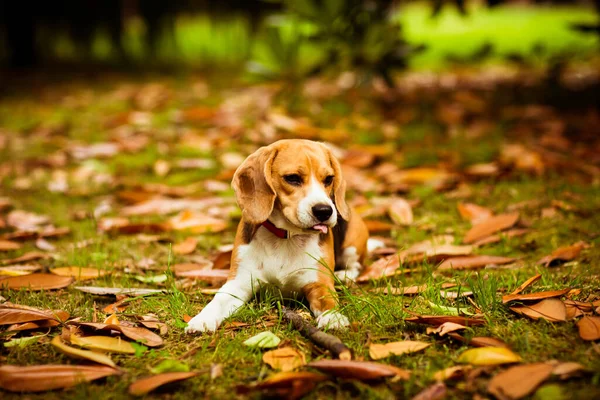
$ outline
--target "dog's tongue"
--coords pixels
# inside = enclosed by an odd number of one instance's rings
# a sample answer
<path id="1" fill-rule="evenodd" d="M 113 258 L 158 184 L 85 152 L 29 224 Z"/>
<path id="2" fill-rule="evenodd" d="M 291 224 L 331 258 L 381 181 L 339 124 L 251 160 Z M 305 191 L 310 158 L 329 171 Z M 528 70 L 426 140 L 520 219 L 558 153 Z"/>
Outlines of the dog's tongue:
<path id="1" fill-rule="evenodd" d="M 324 234 L 327 234 L 328 230 L 328 226 L 323 224 L 317 224 L 312 227 L 312 229 L 317 230 Z"/>

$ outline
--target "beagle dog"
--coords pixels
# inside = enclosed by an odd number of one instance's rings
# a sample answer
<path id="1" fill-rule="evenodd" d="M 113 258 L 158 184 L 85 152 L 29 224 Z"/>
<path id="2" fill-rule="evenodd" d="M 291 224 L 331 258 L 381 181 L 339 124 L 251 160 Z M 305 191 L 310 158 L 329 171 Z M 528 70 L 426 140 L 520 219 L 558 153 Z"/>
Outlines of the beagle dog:
<path id="1" fill-rule="evenodd" d="M 278 141 L 251 154 L 235 172 L 232 184 L 242 215 L 237 231 L 232 254 L 230 274 L 227 281 L 216 294 L 213 300 L 197 315 L 188 322 L 185 332 L 214 332 L 222 322 L 252 298 L 255 291 L 265 284 L 275 285 L 286 295 L 301 294 L 305 296 L 320 328 L 338 329 L 348 326 L 349 320 L 335 309 L 337 298 L 334 287 L 334 267 L 341 269 L 335 273 L 341 279 L 354 279 L 359 275 L 367 250 L 368 230 L 359 215 L 349 208 L 345 200 L 346 183 L 343 179 L 339 162 L 324 144 L 312 141 L 291 139 Z"/>

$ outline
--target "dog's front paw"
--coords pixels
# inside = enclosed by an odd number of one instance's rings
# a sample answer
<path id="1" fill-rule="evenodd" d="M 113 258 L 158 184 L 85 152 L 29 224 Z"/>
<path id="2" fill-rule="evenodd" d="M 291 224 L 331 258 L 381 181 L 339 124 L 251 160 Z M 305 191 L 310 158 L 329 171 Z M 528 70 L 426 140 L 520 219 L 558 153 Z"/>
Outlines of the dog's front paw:
<path id="1" fill-rule="evenodd" d="M 317 324 L 319 329 L 326 329 L 334 330 L 346 328 L 349 324 L 347 317 L 336 311 L 327 311 L 317 317 Z"/>
<path id="2" fill-rule="evenodd" d="M 210 332 L 215 332 L 217 329 L 219 324 L 217 319 L 213 318 L 207 318 L 201 315 L 197 315 L 189 321 L 187 326 L 184 331 L 189 334 L 195 333 Z"/>
<path id="3" fill-rule="evenodd" d="M 336 276 L 341 282 L 345 283 L 354 282 L 359 275 L 360 273 L 360 269 L 346 269 L 342 270 L 339 270 L 334 272 Z"/>

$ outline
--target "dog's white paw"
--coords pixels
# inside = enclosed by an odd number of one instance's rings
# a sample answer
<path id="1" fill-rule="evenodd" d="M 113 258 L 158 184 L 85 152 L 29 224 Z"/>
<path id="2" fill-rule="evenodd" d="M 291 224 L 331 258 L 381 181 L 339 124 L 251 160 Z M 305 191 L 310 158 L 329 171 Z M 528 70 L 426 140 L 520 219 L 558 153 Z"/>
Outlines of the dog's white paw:
<path id="1" fill-rule="evenodd" d="M 328 329 L 333 330 L 342 329 L 349 326 L 349 321 L 347 317 L 336 311 L 327 311 L 317 317 L 317 324 L 319 329 Z"/>
<path id="2" fill-rule="evenodd" d="M 354 282 L 359 275 L 361 270 L 357 269 L 345 269 L 343 270 L 339 270 L 334 272 L 336 276 L 340 281 L 345 282 L 350 282 L 348 281 Z"/>
<path id="3" fill-rule="evenodd" d="M 201 315 L 197 315 L 189 321 L 187 326 L 184 331 L 189 334 L 195 333 L 210 332 L 215 332 L 217 329 L 219 324 L 217 318 L 207 318 Z"/>

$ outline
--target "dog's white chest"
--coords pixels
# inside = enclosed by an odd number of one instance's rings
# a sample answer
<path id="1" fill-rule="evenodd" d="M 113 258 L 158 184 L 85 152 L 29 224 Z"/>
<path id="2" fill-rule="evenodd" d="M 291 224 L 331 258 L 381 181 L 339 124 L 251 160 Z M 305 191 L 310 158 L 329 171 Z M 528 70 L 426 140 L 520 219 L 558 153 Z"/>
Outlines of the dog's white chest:
<path id="1" fill-rule="evenodd" d="M 262 228 L 257 231 L 250 244 L 239 246 L 238 251 L 239 262 L 238 267 L 238 274 L 243 274 L 253 281 L 275 285 L 285 292 L 298 292 L 306 285 L 317 281 L 319 262 L 322 257 L 318 235 L 297 236 L 283 240 L 276 237 L 270 232 Z"/>

